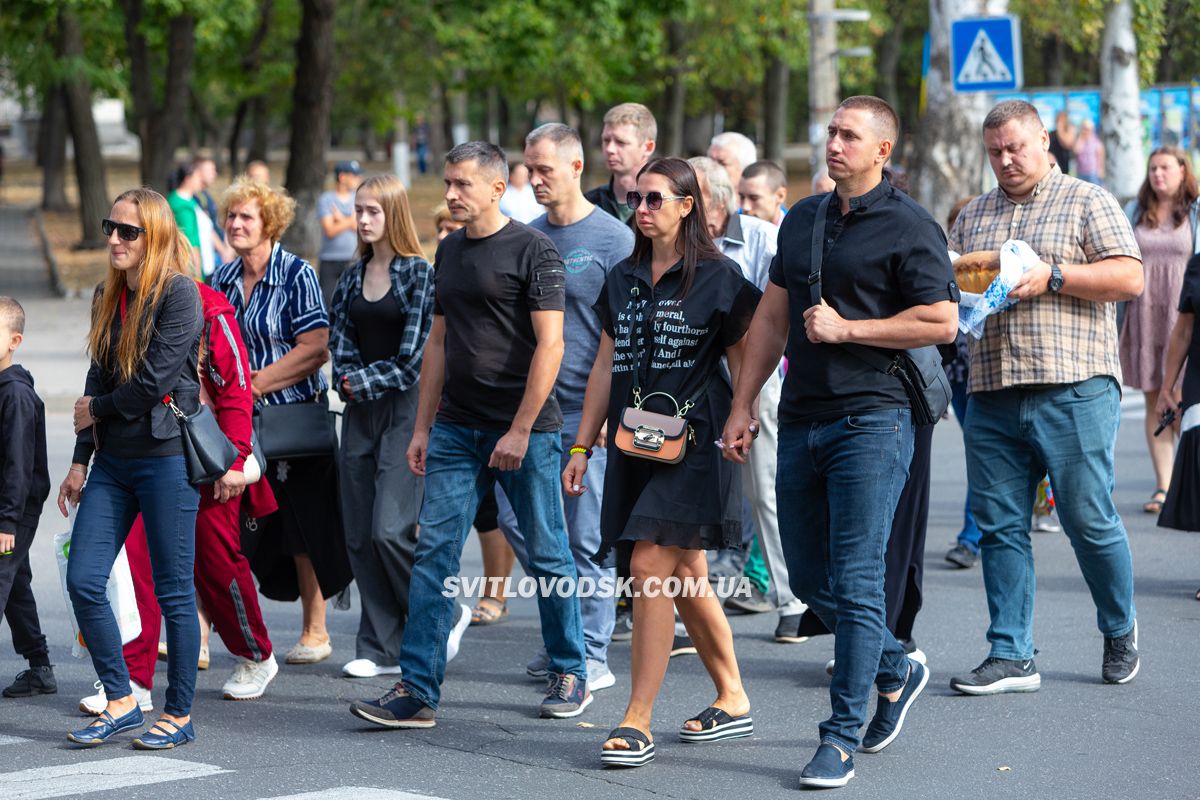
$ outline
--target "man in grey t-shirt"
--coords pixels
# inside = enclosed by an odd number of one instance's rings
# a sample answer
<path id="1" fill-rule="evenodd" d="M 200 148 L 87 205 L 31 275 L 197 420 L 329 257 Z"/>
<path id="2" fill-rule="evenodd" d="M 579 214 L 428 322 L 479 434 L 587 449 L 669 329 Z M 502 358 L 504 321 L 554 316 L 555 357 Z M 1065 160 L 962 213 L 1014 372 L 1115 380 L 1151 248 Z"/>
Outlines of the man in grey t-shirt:
<path id="1" fill-rule="evenodd" d="M 354 210 L 355 192 L 362 181 L 363 169 L 357 160 L 337 162 L 334 169 L 336 186 L 335 190 L 322 193 L 317 199 L 317 215 L 322 231 L 322 242 L 318 257 L 320 282 L 327 306 L 331 303 L 333 291 L 342 272 L 354 259 L 358 243 Z"/>
<path id="2" fill-rule="evenodd" d="M 536 198 L 548 211 L 529 225 L 549 236 L 563 259 L 566 276 L 566 303 L 564 325 L 564 356 L 554 389 L 564 418 L 562 433 L 564 467 L 579 424 L 587 382 L 600 341 L 601 327 L 592 306 L 601 292 L 608 270 L 632 253 L 635 238 L 630 228 L 586 199 L 582 193 L 583 151 L 578 132 L 564 124 L 550 123 L 533 130 L 526 139 L 525 161 Z M 570 545 L 581 581 L 613 577 L 613 570 L 600 568 L 591 559 L 600 545 L 600 515 L 606 459 L 603 435 L 598 443 L 579 443 L 593 448 L 584 482 L 589 490 L 577 497 L 563 496 Z M 607 665 L 607 648 L 613 632 L 615 607 L 611 596 L 580 596 L 588 672 L 588 688 L 593 691 L 613 686 L 616 680 Z M 524 567 L 526 560 L 523 536 L 517 527 L 515 515 L 502 493 L 498 492 L 500 526 Z M 544 650 L 527 666 L 529 676 L 542 680 L 547 674 L 549 660 Z"/>

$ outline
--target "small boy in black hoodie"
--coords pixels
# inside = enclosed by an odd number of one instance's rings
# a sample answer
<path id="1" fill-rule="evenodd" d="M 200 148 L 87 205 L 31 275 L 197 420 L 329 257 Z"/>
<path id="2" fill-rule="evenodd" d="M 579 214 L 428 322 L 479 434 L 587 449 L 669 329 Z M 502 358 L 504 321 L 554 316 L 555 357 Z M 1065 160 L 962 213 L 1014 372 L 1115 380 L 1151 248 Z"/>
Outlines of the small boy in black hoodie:
<path id="1" fill-rule="evenodd" d="M 11 685 L 3 689 L 3 697 L 26 697 L 57 692 L 57 686 L 49 659 L 46 640 L 41 630 L 32 588 L 29 553 L 41 512 L 50 490 L 47 462 L 44 405 L 34 390 L 32 376 L 23 367 L 13 364 L 13 356 L 23 339 L 25 316 L 21 305 L 13 298 L 0 295 L 0 607 L 10 627 L 16 652 L 28 660 L 30 668 L 19 673 Z"/>

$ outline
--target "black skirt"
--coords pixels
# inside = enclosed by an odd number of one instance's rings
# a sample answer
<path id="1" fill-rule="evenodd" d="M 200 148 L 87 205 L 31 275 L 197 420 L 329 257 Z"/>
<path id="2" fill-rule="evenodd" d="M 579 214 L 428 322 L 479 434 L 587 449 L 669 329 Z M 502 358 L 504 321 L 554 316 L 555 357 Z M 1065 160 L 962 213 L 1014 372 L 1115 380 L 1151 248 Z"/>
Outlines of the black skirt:
<path id="1" fill-rule="evenodd" d="M 1181 437 L 1178 443 L 1170 487 L 1157 523 L 1159 527 L 1188 531 L 1200 531 L 1200 404 L 1194 404 L 1184 411 Z"/>

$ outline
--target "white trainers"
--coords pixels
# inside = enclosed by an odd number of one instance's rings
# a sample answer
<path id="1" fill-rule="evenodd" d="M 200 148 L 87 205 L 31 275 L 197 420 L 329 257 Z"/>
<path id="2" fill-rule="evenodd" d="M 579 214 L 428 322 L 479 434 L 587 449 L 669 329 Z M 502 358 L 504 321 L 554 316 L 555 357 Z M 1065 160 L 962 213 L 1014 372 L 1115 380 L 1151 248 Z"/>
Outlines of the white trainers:
<path id="1" fill-rule="evenodd" d="M 230 678 L 222 687 L 224 699 L 237 701 L 261 698 L 266 688 L 276 675 L 279 669 L 273 653 L 265 661 L 257 662 L 247 659 L 239 659 Z"/>
<path id="2" fill-rule="evenodd" d="M 616 683 L 616 677 L 605 662 L 590 659 L 586 661 L 588 677 L 587 687 L 591 692 L 613 687 Z"/>
<path id="3" fill-rule="evenodd" d="M 369 659 L 361 658 L 346 663 L 342 668 L 343 676 L 351 678 L 370 678 L 382 675 L 401 675 L 401 666 L 381 666 Z"/>
<path id="4" fill-rule="evenodd" d="M 94 687 L 98 690 L 97 694 L 81 698 L 79 705 L 80 711 L 89 715 L 98 716 L 107 708 L 107 698 L 101 681 L 94 682 Z M 149 712 L 153 710 L 151 691 L 131 680 L 130 685 L 133 696 L 143 712 Z"/>
<path id="5" fill-rule="evenodd" d="M 455 658 L 458 652 L 463 634 L 470 625 L 471 621 L 471 608 L 464 604 L 459 604 L 459 618 L 453 627 L 449 634 L 447 644 L 447 663 Z"/>

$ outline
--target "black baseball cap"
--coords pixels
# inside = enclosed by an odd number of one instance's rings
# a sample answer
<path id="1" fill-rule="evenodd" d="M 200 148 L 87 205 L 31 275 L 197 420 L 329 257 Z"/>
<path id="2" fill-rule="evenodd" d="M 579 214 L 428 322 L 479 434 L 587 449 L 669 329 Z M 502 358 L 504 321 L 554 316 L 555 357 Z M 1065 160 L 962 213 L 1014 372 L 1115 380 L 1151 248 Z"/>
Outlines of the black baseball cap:
<path id="1" fill-rule="evenodd" d="M 356 160 L 344 160 L 336 163 L 334 169 L 335 176 L 342 173 L 349 173 L 360 176 L 364 173 L 360 163 Z"/>

